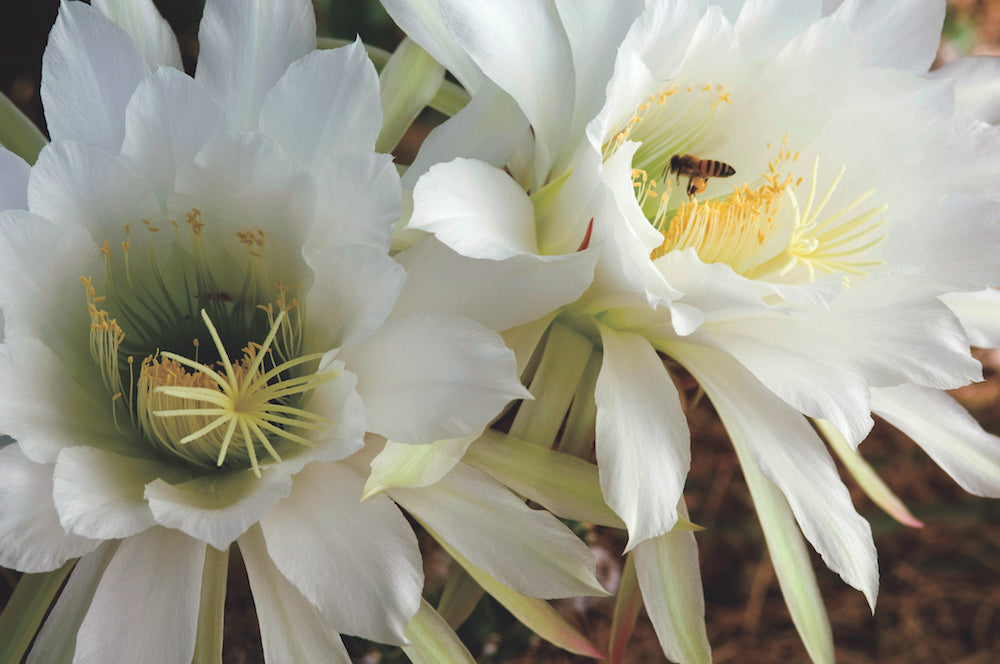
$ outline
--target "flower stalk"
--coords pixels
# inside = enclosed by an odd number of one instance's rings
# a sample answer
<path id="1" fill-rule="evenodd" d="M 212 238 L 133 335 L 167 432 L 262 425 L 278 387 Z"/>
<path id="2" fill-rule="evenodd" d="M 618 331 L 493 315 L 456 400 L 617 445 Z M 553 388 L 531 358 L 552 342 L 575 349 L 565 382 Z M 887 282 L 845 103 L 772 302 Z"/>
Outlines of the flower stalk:
<path id="1" fill-rule="evenodd" d="M 76 561 L 70 561 L 57 570 L 41 573 L 25 573 L 18 582 L 0 617 L 0 664 L 17 664 L 22 661 L 24 655 L 36 634 L 53 601 Z"/>

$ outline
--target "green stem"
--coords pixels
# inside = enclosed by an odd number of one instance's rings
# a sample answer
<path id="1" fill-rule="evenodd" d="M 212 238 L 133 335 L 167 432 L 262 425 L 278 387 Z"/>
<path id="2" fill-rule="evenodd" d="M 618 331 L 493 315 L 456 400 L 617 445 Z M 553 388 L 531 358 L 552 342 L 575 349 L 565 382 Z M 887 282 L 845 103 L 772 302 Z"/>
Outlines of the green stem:
<path id="1" fill-rule="evenodd" d="M 220 664 L 222 660 L 224 609 L 228 572 L 229 549 L 222 551 L 206 544 L 206 555 L 203 573 L 195 648 L 191 664 Z"/>
<path id="2" fill-rule="evenodd" d="M 470 94 L 459 85 L 445 80 L 436 94 L 427 105 L 449 117 L 454 115 L 464 107 L 470 100 Z M 366 50 L 377 70 L 381 72 L 388 62 L 392 54 L 380 48 L 364 44 Z M 317 47 L 321 49 L 330 49 L 354 43 L 350 40 L 322 37 L 317 39 Z"/>
<path id="3" fill-rule="evenodd" d="M 438 604 L 437 611 L 452 629 L 457 629 L 469 616 L 482 596 L 484 591 L 461 566 L 456 564 L 450 567 L 442 595 Z"/>
<path id="4" fill-rule="evenodd" d="M 30 164 L 34 164 L 40 151 L 48 141 L 45 136 L 17 107 L 6 95 L 0 94 L 0 143 L 10 151 L 19 156 Z"/>
<path id="5" fill-rule="evenodd" d="M 536 399 L 523 401 L 510 430 L 512 436 L 549 448 L 555 440 L 586 368 L 594 347 L 590 340 L 570 326 L 557 322 L 551 326 L 538 367 L 531 381 L 529 390 Z"/>
<path id="6" fill-rule="evenodd" d="M 589 458 L 595 435 L 597 408 L 594 394 L 603 359 L 602 352 L 595 350 L 590 357 L 572 400 L 564 431 L 559 443 L 559 451 L 585 459 Z"/>
<path id="7" fill-rule="evenodd" d="M 75 560 L 52 572 L 29 574 L 23 575 L 17 585 L 0 618 L 0 664 L 18 664 L 22 659 L 39 628 L 49 608 L 67 576 L 75 564 Z"/>

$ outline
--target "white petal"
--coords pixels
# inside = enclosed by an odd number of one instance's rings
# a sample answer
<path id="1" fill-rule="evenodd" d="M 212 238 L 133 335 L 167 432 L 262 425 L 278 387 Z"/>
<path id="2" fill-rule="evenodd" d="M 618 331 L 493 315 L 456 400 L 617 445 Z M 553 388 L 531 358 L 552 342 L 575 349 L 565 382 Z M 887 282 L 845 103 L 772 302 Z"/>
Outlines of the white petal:
<path id="1" fill-rule="evenodd" d="M 410 445 L 386 441 L 385 446 L 370 463 L 370 473 L 366 467 L 359 470 L 362 474 L 369 472 L 366 482 L 364 496 L 370 496 L 392 487 L 423 487 L 431 485 L 438 481 L 450 471 L 462 458 L 471 443 L 479 437 L 480 432 L 468 436 L 455 439 L 437 441 L 424 445 Z"/>
<path id="2" fill-rule="evenodd" d="M 104 574 L 78 634 L 75 661 L 84 664 L 132 664 L 138 662 L 157 662 L 163 664 L 190 664 L 194 649 L 206 545 L 178 532 L 153 527 L 142 534 L 123 540 Z"/>
<path id="3" fill-rule="evenodd" d="M 737 449 L 750 451 L 764 475 L 783 492 L 803 533 L 830 568 L 849 584 L 864 593 L 870 605 L 874 607 L 878 583 L 876 552 L 869 525 L 854 509 L 849 495 L 825 446 L 803 416 L 794 411 L 773 395 L 731 358 L 718 351 L 689 346 L 676 346 L 673 354 L 695 377 L 711 399 Z"/>
<path id="4" fill-rule="evenodd" d="M 390 155 L 374 154 L 330 154 L 321 157 L 321 162 L 315 169 L 319 183 L 316 199 L 315 221 L 305 249 L 323 249 L 362 243 L 385 252 L 390 248 L 393 227 L 400 219 L 402 208 L 402 195 L 399 176 Z"/>
<path id="5" fill-rule="evenodd" d="M 292 486 L 292 479 L 278 468 L 264 469 L 259 479 L 249 470 L 207 475 L 180 484 L 170 484 L 162 479 L 153 480 L 145 488 L 145 497 L 157 522 L 166 527 L 179 530 L 220 550 L 226 550 L 232 542 L 260 519 L 262 515 L 287 496 Z"/>
<path id="6" fill-rule="evenodd" d="M 870 65 L 883 68 L 901 69 L 917 73 L 925 73 L 933 62 L 939 44 L 945 13 L 945 2 L 936 0 L 932 2 L 921 0 L 846 0 L 833 16 L 848 23 L 856 34 L 855 38 L 862 55 Z"/>
<path id="7" fill-rule="evenodd" d="M 953 312 L 957 315 L 969 337 L 970 345 L 986 348 L 995 348 L 1000 347 L 1000 291 L 993 289 L 988 289 L 971 293 L 955 293 L 946 295 L 941 298 Z"/>
<path id="8" fill-rule="evenodd" d="M 461 48 L 449 32 L 440 11 L 438 0 L 384 0 L 382 4 L 393 20 L 405 33 L 451 72 L 468 91 L 476 93 L 484 77 L 474 62 Z"/>
<path id="9" fill-rule="evenodd" d="M 367 246 L 353 245 L 330 250 L 309 252 L 305 256 L 307 264 L 313 269 L 315 281 L 306 298 L 309 326 L 309 335 L 306 341 L 307 347 L 324 350 L 357 343 L 369 336 L 383 323 L 395 304 L 406 277 L 404 269 L 383 252 Z"/>
<path id="10" fill-rule="evenodd" d="M 992 125 L 1000 124 L 1000 57 L 992 56 L 980 56 L 960 58 L 929 73 L 930 78 L 951 80 L 955 86 L 956 104 L 958 109 Z"/>
<path id="11" fill-rule="evenodd" d="M 531 123 L 536 140 L 536 179 L 542 181 L 562 147 L 569 127 L 575 95 L 575 82 L 571 73 L 574 66 L 568 38 L 554 11 L 547 4 L 523 0 L 509 0 L 502 4 L 478 3 L 474 6 L 451 0 L 438 0 L 442 15 L 454 39 L 471 57 L 485 74 L 511 95 L 518 103 Z"/>
<path id="12" fill-rule="evenodd" d="M 406 270 L 407 278 L 393 315 L 403 315 L 420 311 L 449 313 L 470 318 L 494 330 L 504 330 L 539 319 L 560 306 L 576 300 L 590 284 L 597 255 L 594 251 L 580 252 L 559 257 L 555 260 L 540 260 L 534 256 L 523 255 L 500 261 L 470 258 L 460 255 L 431 236 L 396 257 Z"/>
<path id="13" fill-rule="evenodd" d="M 496 334 L 471 320 L 440 314 L 418 313 L 399 318 L 392 317 L 372 336 L 357 346 L 345 349 L 340 354 L 348 369 L 358 375 L 358 391 L 364 402 L 368 420 L 368 430 L 398 442 L 417 443 L 460 437 L 481 429 L 512 399 L 529 396 L 515 377 L 516 364 L 513 354 Z"/>
<path id="14" fill-rule="evenodd" d="M 459 157 L 476 159 L 500 168 L 506 164 L 515 148 L 529 133 L 530 129 L 527 119 L 515 101 L 505 92 L 490 81 L 486 81 L 469 103 L 451 118 L 433 129 L 423 142 L 416 158 L 402 178 L 403 186 L 412 190 L 418 178 L 436 164 L 448 162 Z M 489 131 L 483 131 L 483 127 L 489 127 Z"/>
<path id="15" fill-rule="evenodd" d="M 372 153 L 382 122 L 382 110 L 380 98 L 378 76 L 360 40 L 347 46 L 331 50 L 316 51 L 293 63 L 265 97 L 261 108 L 260 129 L 277 139 L 288 154 L 307 164 L 315 163 L 318 155 L 345 152 Z"/>
<path id="16" fill-rule="evenodd" d="M 765 60 L 774 57 L 780 49 L 811 24 L 821 18 L 821 4 L 813 0 L 752 0 L 744 5 L 734 26 L 737 33 L 742 54 L 745 58 Z"/>
<path id="17" fill-rule="evenodd" d="M 101 241 L 124 237 L 123 227 L 128 224 L 138 227 L 144 218 L 157 222 L 162 216 L 162 208 L 150 188 L 129 165 L 104 151 L 73 141 L 52 142 L 44 148 L 31 172 L 28 190 L 29 209 L 59 225 L 80 224 Z"/>
<path id="18" fill-rule="evenodd" d="M 0 448 L 0 504 L 3 508 L 0 512 L 0 565 L 26 572 L 43 572 L 57 569 L 67 561 L 93 551 L 101 542 L 70 534 L 62 528 L 52 498 L 52 465 L 36 463 L 27 459 L 15 443 Z"/>
<path id="19" fill-rule="evenodd" d="M 704 612 L 705 603 L 697 549 L 694 533 L 687 531 L 675 531 L 639 543 L 633 551 L 636 572 L 645 607 L 667 659 L 684 664 L 711 662 L 711 651 L 705 627 Z M 681 506 L 682 516 L 687 517 L 686 509 Z"/>
<path id="20" fill-rule="evenodd" d="M 128 33 L 145 58 L 150 69 L 155 71 L 158 65 L 183 70 L 179 47 L 169 24 L 162 18 L 151 0 L 93 0 L 92 5 L 98 9 Z"/>
<path id="21" fill-rule="evenodd" d="M 148 66 L 126 32 L 113 23 L 94 8 L 81 2 L 63 2 L 61 6 L 43 57 L 41 93 L 49 133 L 53 141 L 73 139 L 113 153 L 118 151 L 124 135 L 125 108 L 137 84 L 148 72 Z"/>
<path id="22" fill-rule="evenodd" d="M 126 128 L 120 156 L 143 174 L 163 203 L 173 189 L 179 167 L 191 161 L 212 134 L 219 130 L 222 123 L 222 112 L 217 103 L 204 88 L 182 72 L 168 68 L 161 68 L 139 84 L 126 110 Z"/>
<path id="23" fill-rule="evenodd" d="M 151 460 L 133 458 L 88 447 L 65 448 L 59 455 L 54 472 L 54 498 L 63 526 L 69 532 L 100 539 L 118 539 L 134 535 L 154 525 L 155 521 L 143 496 L 143 489 L 146 484 L 170 469 L 164 464 Z"/>
<path id="24" fill-rule="evenodd" d="M 260 523 L 270 556 L 276 566 L 320 612 L 330 626 L 338 631 L 388 643 L 400 644 L 405 641 L 404 632 L 407 623 L 419 606 L 422 578 L 420 558 L 415 537 L 403 516 L 386 497 L 375 496 L 359 503 L 363 480 L 352 471 L 336 463 L 312 464 L 296 477 L 292 494 L 262 518 Z"/>
<path id="25" fill-rule="evenodd" d="M 195 78 L 218 99 L 235 129 L 241 131 L 256 129 L 262 100 L 291 64 L 315 48 L 316 31 L 314 11 L 308 0 L 286 0 L 282 2 L 246 3 L 239 0 L 207 0 L 199 30 L 200 53 Z"/>
<path id="26" fill-rule="evenodd" d="M 58 662 L 72 663 L 76 642 L 76 637 L 104 572 L 118 548 L 118 542 L 105 542 L 94 551 L 81 558 L 75 565 L 65 586 L 61 591 L 58 599 L 47 617 L 27 657 L 26 664 L 52 664 Z"/>
<path id="27" fill-rule="evenodd" d="M 482 162 L 460 158 L 448 163 L 436 165 L 420 178 L 414 190 L 414 211 L 408 226 L 436 234 L 439 240 L 461 254 L 472 257 L 499 260 L 522 254 L 538 254 L 534 211 L 531 201 L 521 188 L 506 172 Z"/>
<path id="28" fill-rule="evenodd" d="M 15 209 L 27 209 L 27 190 L 30 171 L 30 165 L 17 155 L 0 146 L 0 210 Z"/>
<path id="29" fill-rule="evenodd" d="M 351 660 L 338 633 L 327 624 L 316 608 L 302 594 L 275 566 L 268 554 L 260 528 L 252 527 L 238 542 L 251 587 L 261 633 L 265 662 L 276 664 L 283 662 L 327 662 L 351 664 Z"/>
<path id="30" fill-rule="evenodd" d="M 872 390 L 873 411 L 914 440 L 931 458 L 966 490 L 976 495 L 1000 498 L 1000 438 L 983 430 L 970 414 L 944 392 L 910 385 L 902 385 L 895 387 Z"/>
<path id="31" fill-rule="evenodd" d="M 595 560 L 590 550 L 557 519 L 546 511 L 531 509 L 512 492 L 482 473 L 459 463 L 444 478 L 432 485 L 416 489 L 398 488 L 388 490 L 389 496 L 450 544 L 465 558 L 495 579 L 522 594 L 537 598 L 548 598 L 600 594 L 604 592 L 594 576 Z M 482 529 L 484 524 L 490 524 L 487 530 Z"/>
<path id="32" fill-rule="evenodd" d="M 604 354 L 595 392 L 597 406 L 596 445 L 601 487 L 608 504 L 627 525 L 629 540 L 625 550 L 630 550 L 641 541 L 669 532 L 677 522 L 677 506 L 690 464 L 690 436 L 677 391 L 660 358 L 647 340 L 635 333 L 617 331 L 599 324 Z"/>
<path id="33" fill-rule="evenodd" d="M 130 437 L 117 431 L 110 410 L 110 398 L 101 386 L 91 385 L 86 389 L 67 376 L 66 368 L 49 349 L 36 340 L 24 337 L 15 339 L 8 338 L 0 347 L 0 373 L 5 379 L 0 382 L 0 419 L 3 423 L 3 432 L 19 441 L 27 457 L 39 462 L 53 463 L 61 449 L 82 444 L 106 448 L 125 448 L 131 441 Z"/>

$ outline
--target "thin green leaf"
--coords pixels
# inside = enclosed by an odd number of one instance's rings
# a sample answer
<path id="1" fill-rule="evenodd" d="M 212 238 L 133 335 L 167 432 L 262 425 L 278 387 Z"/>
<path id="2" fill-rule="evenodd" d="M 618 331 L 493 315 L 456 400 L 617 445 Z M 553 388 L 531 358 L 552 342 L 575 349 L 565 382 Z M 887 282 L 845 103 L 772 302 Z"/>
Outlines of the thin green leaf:
<path id="1" fill-rule="evenodd" d="M 63 582 L 77 561 L 70 561 L 57 570 L 43 573 L 25 574 L 21 577 L 0 618 L 0 664 L 18 664 L 22 659 Z"/>
<path id="2" fill-rule="evenodd" d="M 456 629 L 467 619 L 483 595 L 484 591 L 461 566 L 451 565 L 437 609 L 438 614 L 446 621 L 451 628 Z"/>
<path id="3" fill-rule="evenodd" d="M 37 159 L 39 153 L 48 141 L 39 128 L 24 115 L 6 95 L 0 94 L 0 144 L 30 164 L 34 164 Z"/>
<path id="4" fill-rule="evenodd" d="M 621 576 L 614 609 L 608 650 L 609 656 L 609 664 L 618 664 L 624 655 L 627 644 L 632 634 L 642 606 L 643 600 L 638 583 L 633 555 L 629 553 L 626 558 L 626 563 Z"/>
<path id="5" fill-rule="evenodd" d="M 413 664 L 474 664 L 475 660 L 445 621 L 425 600 L 421 600 L 421 606 L 406 628 L 405 635 L 412 643 L 401 648 Z"/>

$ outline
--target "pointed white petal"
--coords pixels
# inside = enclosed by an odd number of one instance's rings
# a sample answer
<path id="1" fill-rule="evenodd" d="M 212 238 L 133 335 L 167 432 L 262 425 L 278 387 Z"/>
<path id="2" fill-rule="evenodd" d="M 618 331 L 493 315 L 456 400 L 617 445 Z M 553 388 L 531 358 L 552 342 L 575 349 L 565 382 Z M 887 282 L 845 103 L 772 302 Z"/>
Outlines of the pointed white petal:
<path id="1" fill-rule="evenodd" d="M 461 438 L 437 441 L 424 445 L 410 445 L 387 441 L 384 448 L 370 463 L 370 473 L 366 481 L 364 496 L 370 496 L 392 487 L 402 487 L 417 488 L 432 485 L 448 473 L 462 458 L 468 446 L 481 434 L 477 433 Z"/>
<path id="2" fill-rule="evenodd" d="M 182 72 L 169 68 L 162 68 L 143 80 L 138 86 L 126 110 L 126 128 L 120 156 L 143 174 L 163 203 L 173 189 L 179 168 L 192 160 L 212 134 L 220 130 L 223 117 L 217 102 L 204 88 Z"/>
<path id="3" fill-rule="evenodd" d="M 388 498 L 377 495 L 359 503 L 363 482 L 351 469 L 335 463 L 313 463 L 297 476 L 291 495 L 262 518 L 260 523 L 270 556 L 276 566 L 320 612 L 329 625 L 338 631 L 388 643 L 400 644 L 405 641 L 404 632 L 407 623 L 419 606 L 422 578 L 420 558 L 415 537 L 405 519 Z"/>
<path id="4" fill-rule="evenodd" d="M 470 318 L 494 330 L 504 330 L 539 319 L 560 306 L 576 300 L 590 284 L 597 255 L 595 251 L 579 252 L 544 261 L 534 256 L 523 255 L 500 261 L 470 258 L 460 255 L 432 236 L 395 257 L 407 271 L 407 278 L 393 315 L 402 315 L 423 311 L 449 313 Z"/>
<path id="5" fill-rule="evenodd" d="M 955 293 L 946 295 L 941 298 L 953 312 L 957 315 L 969 337 L 969 343 L 973 346 L 988 348 L 995 348 L 1000 347 L 1000 291 L 993 289 L 989 289 L 970 293 Z"/>
<path id="6" fill-rule="evenodd" d="M 118 548 L 118 542 L 104 542 L 101 546 L 78 561 L 59 597 L 46 619 L 27 657 L 26 664 L 37 664 L 72 663 L 76 643 L 76 636 L 84 619 L 104 572 Z"/>
<path id="7" fill-rule="evenodd" d="M 452 36 L 484 73 L 512 96 L 518 103 L 531 123 L 536 140 L 535 176 L 541 181 L 562 148 L 569 128 L 575 97 L 575 82 L 571 73 L 574 65 L 568 37 L 551 5 L 525 0 L 509 0 L 503 4 L 479 3 L 474 5 L 451 0 L 439 0 L 440 11 Z"/>
<path id="8" fill-rule="evenodd" d="M 803 416 L 790 408 L 770 392 L 731 358 L 719 351 L 698 347 L 677 345 L 672 354 L 694 375 L 711 399 L 736 447 L 752 454 L 762 473 L 781 490 L 788 502 L 803 533 L 831 569 L 840 575 L 845 582 L 864 593 L 870 606 L 874 607 L 878 584 L 876 552 L 869 524 L 855 511 L 849 495 L 825 446 Z"/>
<path id="9" fill-rule="evenodd" d="M 460 437 L 482 429 L 511 400 L 529 395 L 515 378 L 516 363 L 513 354 L 496 334 L 471 320 L 447 315 L 418 313 L 398 318 L 392 317 L 373 335 L 357 346 L 343 349 L 340 355 L 347 367 L 358 376 L 358 391 L 364 401 L 369 430 L 397 442 L 419 443 Z"/>
<path id="10" fill-rule="evenodd" d="M 458 464 L 436 484 L 416 489 L 396 488 L 388 490 L 389 496 L 445 540 L 466 559 L 498 581 L 518 592 L 534 598 L 547 598 L 602 594 L 604 590 L 594 576 L 595 557 L 583 543 L 548 512 L 532 509 L 510 491 L 487 476 L 463 464 Z M 483 524 L 490 524 L 488 531 L 483 531 Z"/>
<path id="11" fill-rule="evenodd" d="M 127 32 L 144 57 L 150 69 L 155 71 L 158 66 L 169 67 L 180 70 L 184 70 L 178 45 L 170 26 L 160 15 L 152 0 L 93 0 L 92 4 L 120 27 Z"/>
<path id="12" fill-rule="evenodd" d="M 0 565 L 26 572 L 43 572 L 57 569 L 67 561 L 93 551 L 101 542 L 67 533 L 60 523 L 52 498 L 52 465 L 36 463 L 26 458 L 16 443 L 0 448 L 0 505 L 4 506 L 0 513 Z"/>
<path id="13" fill-rule="evenodd" d="M 27 190 L 30 171 L 30 165 L 17 155 L 0 146 L 0 210 L 15 209 L 27 209 Z"/>
<path id="14" fill-rule="evenodd" d="M 127 447 L 132 439 L 116 430 L 110 410 L 110 399 L 99 385 L 89 385 L 87 389 L 67 377 L 67 367 L 46 347 L 33 338 L 7 338 L 0 347 L 0 375 L 5 377 L 0 383 L 0 416 L 4 433 L 18 440 L 26 456 L 38 462 L 53 463 L 62 448 L 85 444 L 102 448 Z"/>
<path id="15" fill-rule="evenodd" d="M 137 84 L 150 71 L 143 57 L 126 32 L 113 23 L 96 9 L 82 2 L 63 2 L 51 33 L 43 58 L 41 93 L 49 133 L 53 141 L 73 139 L 115 154 L 120 148 L 124 134 L 125 108 Z"/>
<path id="16" fill-rule="evenodd" d="M 324 350 L 355 344 L 371 335 L 383 322 L 392 310 L 406 279 L 406 273 L 401 266 L 383 252 L 367 246 L 353 245 L 330 250 L 309 252 L 304 256 L 316 279 L 306 298 L 306 310 L 309 316 L 309 336 L 306 342 L 308 347 Z"/>
<path id="17" fill-rule="evenodd" d="M 690 464 L 690 436 L 677 391 L 662 361 L 646 339 L 635 333 L 617 331 L 599 324 L 604 352 L 603 361 L 595 392 L 597 408 L 596 450 L 602 490 L 609 506 L 625 521 L 629 536 L 627 551 L 643 540 L 669 532 L 677 522 L 676 509 Z"/>
<path id="18" fill-rule="evenodd" d="M 871 66 L 905 70 L 920 74 L 927 72 L 935 57 L 939 43 L 945 14 L 945 2 L 936 0 L 932 2 L 921 0 L 846 0 L 834 15 L 837 19 L 848 23 L 855 33 L 855 41 L 861 51 L 861 55 Z"/>
<path id="19" fill-rule="evenodd" d="M 693 533 L 688 531 L 674 531 L 639 543 L 633 551 L 637 576 L 646 610 L 667 658 L 682 664 L 698 664 L 712 662 L 711 649 L 707 635 L 704 616 L 705 604 L 696 541 Z M 681 502 L 677 510 L 686 519 L 687 511 Z"/>
<path id="20" fill-rule="evenodd" d="M 461 48 L 449 32 L 441 13 L 438 0 L 383 0 L 383 6 L 395 22 L 402 30 L 455 76 L 464 87 L 471 92 L 476 92 L 484 76 L 469 56 Z"/>
<path id="21" fill-rule="evenodd" d="M 334 664 L 350 664 L 351 660 L 338 633 L 325 621 L 316 608 L 302 594 L 275 566 L 268 554 L 265 542 L 259 527 L 255 526 L 237 540 L 245 563 L 260 627 L 265 661 L 271 664 L 286 662 L 330 662 Z"/>
<path id="22" fill-rule="evenodd" d="M 446 163 L 460 157 L 479 160 L 499 168 L 506 164 L 515 148 L 529 135 L 530 128 L 527 119 L 515 101 L 505 92 L 490 81 L 486 81 L 468 104 L 450 119 L 433 129 L 424 141 L 416 158 L 401 180 L 407 189 L 413 189 L 419 177 L 436 164 Z M 483 127 L 489 127 L 489 131 L 483 131 Z"/>
<path id="23" fill-rule="evenodd" d="M 315 170 L 320 183 L 316 196 L 314 220 L 306 249 L 323 249 L 362 243 L 387 253 L 391 243 L 393 225 L 398 222 L 402 213 L 402 194 L 399 176 L 390 154 L 325 154 Z"/>
<path id="24" fill-rule="evenodd" d="M 949 80 L 955 85 L 956 108 L 992 125 L 1000 124 L 1000 57 L 995 56 L 962 57 L 933 71 L 928 76 L 932 78 Z"/>
<path id="25" fill-rule="evenodd" d="M 904 385 L 896 387 L 872 389 L 873 411 L 914 440 L 931 458 L 966 490 L 979 496 L 1000 497 L 1000 438 L 985 431 L 966 410 L 943 392 L 911 385 Z"/>
<path id="26" fill-rule="evenodd" d="M 265 469 L 259 479 L 249 470 L 209 475 L 177 484 L 170 484 L 159 478 L 146 485 L 144 495 L 157 522 L 168 528 L 174 528 L 194 538 L 205 542 L 220 550 L 224 550 L 264 514 L 288 495 L 292 486 L 292 479 L 279 468 Z"/>
<path id="27" fill-rule="evenodd" d="M 63 525 L 69 532 L 99 539 L 119 539 L 136 534 L 154 525 L 155 521 L 143 496 L 144 485 L 170 470 L 168 466 L 157 461 L 133 458 L 89 447 L 66 448 L 59 454 L 54 473 L 54 499 Z"/>
<path id="28" fill-rule="evenodd" d="M 418 181 L 414 190 L 414 209 L 408 227 L 434 233 L 440 241 L 462 255 L 478 258 L 501 260 L 517 255 L 538 253 L 534 211 L 531 201 L 518 184 L 506 172 L 483 162 L 461 158 L 434 166 Z"/>
<path id="29" fill-rule="evenodd" d="M 195 78 L 217 98 L 237 131 L 257 129 L 261 103 L 265 96 L 293 62 L 315 49 L 316 31 L 314 10 L 308 0 L 286 0 L 282 2 L 247 3 L 236 0 L 207 0 L 199 30 L 200 53 Z"/>
<path id="30" fill-rule="evenodd" d="M 264 98 L 260 118 L 260 129 L 278 140 L 288 154 L 307 164 L 314 164 L 319 155 L 346 152 L 372 152 L 382 123 L 378 76 L 360 40 L 344 47 L 330 50 L 316 51 L 293 63 Z"/>
<path id="31" fill-rule="evenodd" d="M 137 662 L 158 662 L 164 664 L 189 664 L 193 656 L 206 545 L 176 531 L 152 528 L 123 541 L 105 571 L 77 636 L 77 647 L 74 661 L 130 664 Z"/>
<path id="32" fill-rule="evenodd" d="M 28 189 L 29 209 L 59 225 L 80 224 L 102 241 L 123 237 L 123 227 L 127 224 L 138 227 L 143 219 L 160 220 L 162 208 L 148 184 L 126 163 L 102 150 L 74 141 L 52 142 L 44 148 L 31 172 Z"/>

